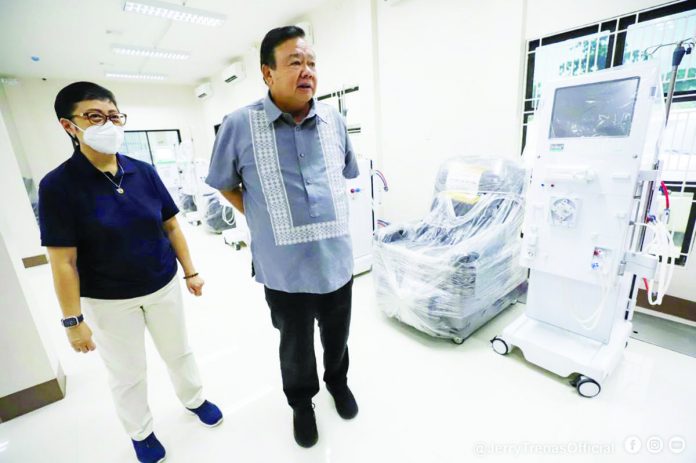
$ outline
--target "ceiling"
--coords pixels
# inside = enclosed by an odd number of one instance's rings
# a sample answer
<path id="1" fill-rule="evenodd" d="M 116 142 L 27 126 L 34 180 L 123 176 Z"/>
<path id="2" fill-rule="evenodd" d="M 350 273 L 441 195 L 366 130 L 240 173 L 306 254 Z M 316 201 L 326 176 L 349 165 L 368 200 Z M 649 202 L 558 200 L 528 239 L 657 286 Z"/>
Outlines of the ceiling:
<path id="1" fill-rule="evenodd" d="M 218 73 L 235 58 L 247 53 L 252 45 L 260 43 L 266 31 L 277 26 L 291 23 L 328 0 L 304 0 L 292 2 L 285 0 L 165 0 L 169 3 L 226 14 L 228 20 L 220 27 L 210 27 L 166 20 L 122 11 L 124 0 L 0 0 L 0 76 L 106 80 L 105 72 L 164 74 L 168 83 L 195 84 L 210 76 Z M 192 54 L 190 60 L 178 61 L 117 55 L 111 51 L 111 44 L 126 45 L 188 51 Z M 31 56 L 39 56 L 39 61 L 33 61 Z"/>

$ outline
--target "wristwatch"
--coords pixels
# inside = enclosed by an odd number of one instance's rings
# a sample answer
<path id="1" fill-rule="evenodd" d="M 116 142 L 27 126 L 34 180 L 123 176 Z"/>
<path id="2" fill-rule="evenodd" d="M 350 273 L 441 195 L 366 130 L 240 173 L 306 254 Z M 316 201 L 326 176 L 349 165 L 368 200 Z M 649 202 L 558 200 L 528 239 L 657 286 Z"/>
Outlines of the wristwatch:
<path id="1" fill-rule="evenodd" d="M 62 319 L 61 320 L 62 325 L 66 328 L 74 327 L 79 325 L 82 321 L 83 323 L 84 318 L 82 314 L 81 314 L 77 316 L 73 316 Z"/>

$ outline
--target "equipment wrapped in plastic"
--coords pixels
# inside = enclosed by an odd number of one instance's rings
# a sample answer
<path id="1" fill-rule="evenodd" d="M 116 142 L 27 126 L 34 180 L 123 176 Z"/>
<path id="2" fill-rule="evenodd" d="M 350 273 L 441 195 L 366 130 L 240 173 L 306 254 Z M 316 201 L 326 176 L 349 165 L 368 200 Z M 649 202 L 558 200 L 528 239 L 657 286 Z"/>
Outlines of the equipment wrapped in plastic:
<path id="1" fill-rule="evenodd" d="M 215 233 L 221 233 L 224 231 L 235 227 L 235 215 L 232 207 L 221 202 L 217 192 L 203 195 L 203 200 L 205 204 L 205 212 L 203 221 L 207 229 Z"/>
<path id="2" fill-rule="evenodd" d="M 450 338 L 457 342 L 461 342 L 512 303 L 526 290 L 527 271 L 517 263 L 521 247 L 520 233 L 523 217 L 523 192 L 525 173 L 520 163 L 504 159 L 480 157 L 456 157 L 445 162 L 438 172 L 431 210 L 422 220 L 410 223 L 390 225 L 375 233 L 373 274 L 379 306 L 384 313 L 433 336 Z"/>
<path id="3" fill-rule="evenodd" d="M 194 212 L 198 210 L 196 205 L 194 196 L 190 194 L 186 194 L 180 191 L 179 198 L 179 208 L 184 212 Z"/>

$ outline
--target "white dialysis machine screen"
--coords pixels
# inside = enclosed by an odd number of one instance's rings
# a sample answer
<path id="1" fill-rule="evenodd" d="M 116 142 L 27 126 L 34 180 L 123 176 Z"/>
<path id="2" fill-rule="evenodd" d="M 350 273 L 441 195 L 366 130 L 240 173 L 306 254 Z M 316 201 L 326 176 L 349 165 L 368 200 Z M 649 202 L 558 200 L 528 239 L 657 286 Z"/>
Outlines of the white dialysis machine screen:
<path id="1" fill-rule="evenodd" d="M 549 138 L 606 137 L 628 137 L 630 133 L 640 77 L 622 79 L 560 88 L 556 89 L 549 133 Z"/>

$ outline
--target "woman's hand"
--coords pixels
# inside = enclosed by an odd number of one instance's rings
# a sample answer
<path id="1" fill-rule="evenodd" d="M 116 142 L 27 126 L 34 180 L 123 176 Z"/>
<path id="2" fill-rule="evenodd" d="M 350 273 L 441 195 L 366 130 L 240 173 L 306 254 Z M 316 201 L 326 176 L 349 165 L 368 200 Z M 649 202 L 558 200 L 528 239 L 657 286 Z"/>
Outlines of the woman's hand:
<path id="1" fill-rule="evenodd" d="M 190 293 L 196 296 L 202 296 L 202 288 L 205 282 L 200 276 L 195 276 L 187 279 L 186 282 L 187 288 Z"/>
<path id="2" fill-rule="evenodd" d="M 92 340 L 92 331 L 85 321 L 74 327 L 66 328 L 66 334 L 73 349 L 77 352 L 87 353 L 96 349 L 96 345 Z"/>

